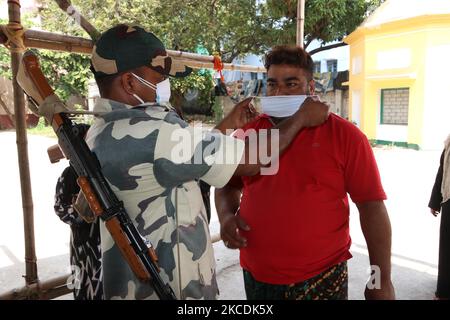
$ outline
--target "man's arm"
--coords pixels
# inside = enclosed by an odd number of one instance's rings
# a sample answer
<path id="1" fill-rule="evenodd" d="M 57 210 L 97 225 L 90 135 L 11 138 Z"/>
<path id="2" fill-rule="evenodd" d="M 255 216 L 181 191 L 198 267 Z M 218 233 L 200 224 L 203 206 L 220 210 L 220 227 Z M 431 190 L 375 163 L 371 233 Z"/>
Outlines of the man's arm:
<path id="1" fill-rule="evenodd" d="M 220 233 L 222 239 L 228 248 L 232 248 L 233 249 L 247 246 L 247 240 L 239 234 L 238 229 L 247 231 L 251 230 L 248 225 L 242 220 L 238 214 L 238 210 L 240 205 L 241 191 L 241 187 L 238 185 L 241 183 L 240 178 L 235 176 L 227 185 L 222 188 L 216 188 L 215 193 L 215 204 L 221 228 Z"/>
<path id="2" fill-rule="evenodd" d="M 366 299 L 370 300 L 375 299 L 390 300 L 395 299 L 395 295 L 394 288 L 391 281 L 391 226 L 387 211 L 383 201 L 370 201 L 356 204 L 360 214 L 360 220 L 362 231 L 366 240 L 369 253 L 370 265 L 379 267 L 380 273 L 380 286 L 373 289 L 366 287 L 365 294 Z"/>
<path id="3" fill-rule="evenodd" d="M 276 151 L 279 157 L 288 147 L 297 135 L 299 131 L 304 128 L 317 126 L 322 124 L 328 119 L 329 113 L 329 106 L 324 103 L 312 98 L 307 98 L 300 109 L 293 115 L 283 121 L 273 128 L 267 131 L 267 135 L 257 135 L 257 143 L 249 143 L 248 139 L 245 140 L 245 145 L 244 154 L 241 161 L 234 174 L 237 176 L 251 176 L 260 172 L 261 167 L 269 166 L 271 163 L 262 163 L 260 156 L 261 154 L 270 159 Z M 243 121 L 231 120 L 241 113 L 240 112 L 234 113 L 237 110 L 241 110 L 249 107 L 250 99 L 246 99 L 236 106 L 233 110 L 216 128 L 223 132 L 223 128 L 238 128 L 231 123 L 243 124 Z M 278 150 L 271 150 L 271 140 L 276 129 L 278 136 Z M 257 155 L 255 163 L 250 163 L 251 155 Z M 259 150 L 263 148 L 266 150 Z"/>

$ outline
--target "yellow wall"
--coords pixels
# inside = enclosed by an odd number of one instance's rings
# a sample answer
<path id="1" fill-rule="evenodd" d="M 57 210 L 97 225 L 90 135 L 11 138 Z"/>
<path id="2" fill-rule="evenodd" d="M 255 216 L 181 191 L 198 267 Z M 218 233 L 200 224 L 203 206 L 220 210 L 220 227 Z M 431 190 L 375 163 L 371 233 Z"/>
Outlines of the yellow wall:
<path id="1" fill-rule="evenodd" d="M 366 29 L 360 28 L 344 40 L 350 45 L 350 70 L 349 87 L 350 91 L 349 112 L 351 120 L 353 102 L 352 97 L 352 91 L 357 90 L 361 91 L 361 129 L 365 132 L 369 139 L 377 139 L 377 127 L 379 123 L 380 105 L 380 95 L 381 89 L 396 88 L 410 88 L 410 94 L 408 124 L 408 143 L 420 145 L 422 141 L 424 94 L 424 83 L 426 67 L 426 50 L 427 46 L 449 43 L 450 15 L 444 17 L 440 15 L 436 19 L 420 17 L 383 25 L 375 29 Z M 410 53 L 410 64 L 401 68 L 389 68 L 381 70 L 377 67 L 378 55 L 383 52 L 408 49 Z M 354 57 L 362 56 L 362 69 L 360 74 L 354 75 L 352 71 Z"/>
<path id="2" fill-rule="evenodd" d="M 364 95 L 364 79 L 365 75 L 364 68 L 364 58 L 365 52 L 364 37 L 350 47 L 349 80 L 349 87 L 350 91 L 349 98 L 349 119 L 352 120 L 353 105 L 353 96 L 352 92 L 357 91 L 361 92 L 361 99 Z M 353 62 L 356 57 L 360 57 L 362 65 L 360 73 L 356 74 L 352 73 L 353 67 Z"/>

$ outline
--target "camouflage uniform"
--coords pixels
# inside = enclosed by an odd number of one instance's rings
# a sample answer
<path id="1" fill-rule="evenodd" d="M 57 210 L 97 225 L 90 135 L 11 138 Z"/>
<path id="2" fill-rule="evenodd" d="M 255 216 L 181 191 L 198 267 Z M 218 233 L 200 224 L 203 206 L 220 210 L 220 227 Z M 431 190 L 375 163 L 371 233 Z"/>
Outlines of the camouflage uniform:
<path id="1" fill-rule="evenodd" d="M 158 256 L 162 279 L 170 284 L 179 299 L 216 299 L 218 294 L 215 270 L 215 263 L 206 214 L 197 180 L 201 179 L 214 186 L 220 187 L 226 184 L 234 172 L 243 153 L 244 143 L 236 139 L 219 134 L 210 133 L 192 128 L 178 116 L 170 106 L 146 105 L 133 107 L 107 99 L 99 99 L 94 108 L 95 112 L 107 112 L 98 117 L 88 133 L 87 142 L 100 161 L 104 175 L 120 200 L 124 202 L 124 206 L 140 233 L 154 245 Z M 102 256 L 104 276 L 104 293 L 106 299 L 158 299 L 152 287 L 137 280 L 118 249 L 102 222 L 101 224 Z M 202 156 L 200 163 L 175 159 L 172 155 L 174 149 L 181 143 L 171 136 L 178 130 L 194 137 L 191 150 L 200 151 Z M 237 159 L 230 164 L 220 164 L 220 154 Z M 202 154 L 208 149 L 213 151 L 208 158 Z M 192 160 L 194 155 L 187 155 Z"/>

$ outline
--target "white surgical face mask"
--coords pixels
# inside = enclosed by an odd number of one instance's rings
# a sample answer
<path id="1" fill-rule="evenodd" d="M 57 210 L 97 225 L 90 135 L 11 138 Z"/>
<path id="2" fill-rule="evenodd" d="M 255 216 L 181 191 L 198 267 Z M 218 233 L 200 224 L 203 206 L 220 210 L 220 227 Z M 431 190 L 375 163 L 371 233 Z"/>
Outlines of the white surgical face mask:
<path id="1" fill-rule="evenodd" d="M 169 102 L 171 95 L 171 93 L 170 82 L 168 78 L 160 82 L 155 85 L 133 73 L 131 74 L 138 79 L 141 83 L 154 90 L 155 90 L 156 94 L 156 102 L 159 104 L 164 104 Z M 135 94 L 132 95 L 143 104 L 145 103 L 140 97 Z"/>
<path id="2" fill-rule="evenodd" d="M 254 100 L 256 100 L 256 108 L 261 110 L 259 111 L 268 115 L 268 116 L 280 118 L 292 116 L 301 106 L 307 97 L 310 97 L 307 95 L 284 95 L 286 96 L 281 96 L 255 97 Z M 257 106 L 259 102 L 260 106 Z"/>

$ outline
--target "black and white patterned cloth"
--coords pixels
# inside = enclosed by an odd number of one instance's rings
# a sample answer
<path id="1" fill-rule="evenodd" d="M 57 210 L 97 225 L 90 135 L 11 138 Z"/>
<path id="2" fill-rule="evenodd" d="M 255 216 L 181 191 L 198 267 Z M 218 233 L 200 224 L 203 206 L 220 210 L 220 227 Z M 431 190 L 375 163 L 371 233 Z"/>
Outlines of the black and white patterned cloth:
<path id="1" fill-rule="evenodd" d="M 70 250 L 70 258 L 72 273 L 72 283 L 74 290 L 74 296 L 75 300 L 99 300 L 103 299 L 102 267 L 101 260 L 101 251 L 100 234 L 98 220 L 92 223 L 85 222 L 77 213 L 73 207 L 73 201 L 80 189 L 76 182 L 77 176 L 72 167 L 67 167 L 59 178 L 56 186 L 55 203 L 54 208 L 56 213 L 61 220 L 69 225 L 71 229 Z"/>

